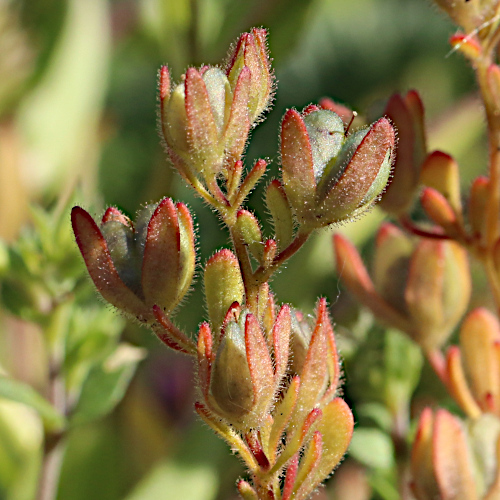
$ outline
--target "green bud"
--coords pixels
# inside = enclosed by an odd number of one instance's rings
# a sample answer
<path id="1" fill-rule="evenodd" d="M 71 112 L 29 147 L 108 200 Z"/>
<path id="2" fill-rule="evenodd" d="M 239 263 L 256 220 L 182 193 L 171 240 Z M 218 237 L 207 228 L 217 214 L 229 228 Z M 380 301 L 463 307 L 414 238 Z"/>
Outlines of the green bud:
<path id="1" fill-rule="evenodd" d="M 240 210 L 237 215 L 237 219 L 235 227 L 235 234 L 248 248 L 253 257 L 259 262 L 262 262 L 262 258 L 264 246 L 260 226 L 255 216 L 246 210 Z"/>
<path id="2" fill-rule="evenodd" d="M 283 184 L 289 202 L 300 224 L 310 229 L 321 227 L 357 216 L 373 205 L 385 188 L 391 171 L 393 154 L 395 143 L 395 134 L 393 128 L 387 119 L 383 118 L 372 125 L 369 129 L 356 132 L 346 138 L 343 134 L 343 123 L 340 117 L 330 110 L 321 110 L 311 105 L 302 115 L 293 109 L 287 112 L 282 122 L 281 145 Z"/>
<path id="3" fill-rule="evenodd" d="M 243 325 L 232 322 L 228 324 L 218 349 L 212 371 L 211 386 L 211 393 L 224 415 L 230 419 L 239 419 L 251 411 L 254 404 L 254 397 L 253 386 L 246 356 L 244 324 L 245 315 L 241 314 L 240 318 L 243 322 Z"/>
<path id="4" fill-rule="evenodd" d="M 294 229 L 294 224 L 292 211 L 284 190 L 279 180 L 274 179 L 268 186 L 266 193 L 266 203 L 272 217 L 276 241 L 280 250 L 284 249 L 292 242 Z"/>
<path id="5" fill-rule="evenodd" d="M 169 315 L 182 299 L 187 291 L 193 278 L 196 258 L 193 223 L 187 207 L 181 203 L 174 205 L 171 199 L 165 198 L 156 206 L 148 206 L 139 212 L 136 228 L 121 212 L 113 208 L 107 209 L 100 229 L 88 213 L 79 207 L 74 207 L 72 213 L 72 224 L 77 242 L 90 275 L 99 291 L 106 300 L 124 312 L 148 323 L 155 323 L 156 319 L 153 313 L 153 306 L 157 306 Z"/>
<path id="6" fill-rule="evenodd" d="M 242 304 L 244 300 L 244 287 L 239 265 L 237 258 L 229 249 L 222 249 L 210 258 L 205 267 L 204 277 L 205 295 L 210 320 L 213 332 L 219 332 L 227 312 L 231 305 L 235 302 Z"/>

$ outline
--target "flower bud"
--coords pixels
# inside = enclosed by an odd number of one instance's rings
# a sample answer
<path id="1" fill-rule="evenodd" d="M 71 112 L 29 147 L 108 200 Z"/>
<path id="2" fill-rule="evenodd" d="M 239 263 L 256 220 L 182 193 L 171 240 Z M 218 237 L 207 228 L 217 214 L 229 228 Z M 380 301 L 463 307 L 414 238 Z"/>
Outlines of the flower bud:
<path id="1" fill-rule="evenodd" d="M 244 301 L 244 287 L 238 260 L 234 254 L 228 249 L 222 249 L 212 256 L 208 261 L 205 267 L 204 276 L 205 296 L 210 320 L 213 331 L 219 332 L 227 312 L 231 305 L 235 302 L 242 304 Z"/>
<path id="2" fill-rule="evenodd" d="M 451 498 L 473 500 L 477 500 L 478 496 L 473 472 L 473 462 L 466 434 L 460 421 L 446 410 L 440 409 L 433 416 L 431 408 L 426 408 L 421 414 L 411 456 L 412 490 L 417 500 L 427 500 L 433 498 Z"/>
<path id="3" fill-rule="evenodd" d="M 226 326 L 225 333 L 220 343 L 213 366 L 210 389 L 215 401 L 223 414 L 228 416 L 230 420 L 239 419 L 250 412 L 254 405 L 254 388 L 246 356 L 245 331 L 244 320 L 243 325 L 231 322 Z M 247 319 L 245 315 L 240 315 L 241 320 Z"/>
<path id="4" fill-rule="evenodd" d="M 282 171 L 283 185 L 290 204 L 299 222 L 310 229 L 321 227 L 348 219 L 360 214 L 375 203 L 386 186 L 391 169 L 395 140 L 394 130 L 387 119 L 383 118 L 374 124 L 368 129 L 360 130 L 345 137 L 343 124 L 341 118 L 331 111 L 310 107 L 302 114 L 292 109 L 286 113 L 282 123 L 281 140 Z"/>
<path id="5" fill-rule="evenodd" d="M 387 212 L 396 215 L 407 212 L 412 204 L 414 196 L 419 186 L 419 174 L 421 165 L 426 153 L 426 145 L 424 121 L 424 111 L 423 104 L 418 93 L 412 90 L 405 95 L 395 94 L 388 101 L 384 114 L 394 125 L 398 131 L 398 152 L 394 164 L 393 175 L 380 201 L 381 208 Z"/>
<path id="6" fill-rule="evenodd" d="M 262 262 L 262 258 L 264 245 L 262 241 L 262 232 L 257 218 L 249 211 L 241 209 L 237 214 L 237 218 L 234 230 L 235 236 L 241 240 L 248 248 L 252 256 L 260 263 Z"/>
<path id="7" fill-rule="evenodd" d="M 456 161 L 449 155 L 440 151 L 435 151 L 427 156 L 422 166 L 421 175 L 421 181 L 424 185 L 434 189 L 440 193 L 446 200 L 455 213 L 461 213 L 462 208 L 461 206 L 460 183 L 459 167 Z"/>
<path id="8" fill-rule="evenodd" d="M 237 318 L 229 316 L 220 335 L 216 342 L 217 347 L 214 362 L 206 363 L 206 346 L 211 344 L 206 327 L 200 328 L 199 345 L 199 368 L 203 378 L 202 383 L 207 389 L 205 395 L 208 405 L 216 414 L 221 416 L 238 429 L 246 430 L 261 425 L 271 409 L 285 373 L 288 361 L 288 341 L 290 333 L 290 314 L 288 306 L 284 306 L 275 319 L 272 334 L 272 351 L 266 340 L 265 333 L 254 315 L 245 310 L 234 309 Z"/>
<path id="9" fill-rule="evenodd" d="M 334 241 L 337 257 L 337 268 L 343 270 L 341 277 L 350 291 L 382 321 L 407 333 L 425 350 L 430 351 L 441 346 L 446 340 L 466 310 L 471 290 L 471 285 L 466 252 L 461 246 L 451 241 L 423 240 L 415 246 L 413 241 L 393 225 L 385 224 L 381 228 L 377 237 L 374 264 L 374 282 L 372 282 L 355 248 L 339 235 L 335 236 Z"/>
<path id="10" fill-rule="evenodd" d="M 251 32 L 242 34 L 237 42 L 226 71 L 232 90 L 234 90 L 240 73 L 245 66 L 250 70 L 251 78 L 248 107 L 250 122 L 254 123 L 267 108 L 273 92 L 273 81 L 274 79 L 271 68 L 271 61 L 268 54 L 267 47 L 267 33 L 265 29 L 253 28 Z"/>
<path id="11" fill-rule="evenodd" d="M 72 224 L 77 242 L 92 280 L 103 297 L 109 302 L 126 313 L 135 317 L 141 321 L 151 323 L 155 321 L 152 309 L 155 304 L 169 315 L 186 294 L 193 278 L 196 257 L 193 224 L 191 216 L 186 206 L 180 202 L 175 206 L 171 199 L 165 198 L 156 206 L 152 205 L 140 210 L 135 225 L 119 211 L 113 208 L 106 210 L 100 228 L 85 210 L 75 206 L 72 211 Z"/>
<path id="12" fill-rule="evenodd" d="M 216 189 L 216 178 L 220 173 L 228 180 L 232 179 L 231 173 L 242 156 L 251 126 L 268 105 L 272 89 L 272 79 L 269 60 L 266 49 L 265 30 L 256 29 L 241 36 L 230 64 L 226 72 L 217 67 L 205 67 L 199 70 L 189 67 L 180 84 L 171 88 L 169 70 L 164 66 L 160 71 L 160 91 L 162 132 L 166 142 L 171 160 L 179 171 L 188 181 L 193 182 L 193 177 L 200 177 L 209 188 Z"/>
<path id="13" fill-rule="evenodd" d="M 470 34 L 466 35 L 459 33 L 450 37 L 449 42 L 453 49 L 459 51 L 469 59 L 473 62 L 478 59 L 482 56 L 482 46 L 477 37 Z"/>
<path id="14" fill-rule="evenodd" d="M 484 308 L 477 308 L 468 314 L 460 329 L 460 348 L 456 346 L 450 347 L 447 354 L 447 371 L 448 385 L 451 393 L 462 408 L 471 418 L 478 418 L 480 414 L 490 412 L 500 417 L 500 327 L 497 317 Z"/>
<path id="15" fill-rule="evenodd" d="M 168 98 L 162 99 L 162 123 L 164 135 L 173 161 L 183 175 L 189 178 L 189 174 L 200 175 L 206 179 L 210 176 L 215 176 L 221 172 L 224 166 L 226 139 L 225 132 L 231 109 L 226 103 L 232 101 L 232 93 L 226 75 L 219 68 L 210 68 L 200 72 L 190 67 L 186 73 L 184 81 L 173 89 Z"/>
<path id="16" fill-rule="evenodd" d="M 413 321 L 417 336 L 415 340 L 426 350 L 432 350 L 442 345 L 447 339 L 466 310 L 469 301 L 471 290 L 471 284 L 466 251 L 459 245 L 453 242 L 424 240 L 419 243 L 411 257 L 408 278 L 405 291 L 405 298 L 409 313 Z"/>

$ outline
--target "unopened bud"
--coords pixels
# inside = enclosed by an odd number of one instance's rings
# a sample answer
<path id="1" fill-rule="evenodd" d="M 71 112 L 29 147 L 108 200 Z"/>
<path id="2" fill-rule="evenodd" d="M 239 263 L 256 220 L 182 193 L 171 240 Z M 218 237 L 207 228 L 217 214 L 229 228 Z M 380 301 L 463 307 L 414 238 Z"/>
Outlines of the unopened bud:
<path id="1" fill-rule="evenodd" d="M 254 123 L 267 108 L 271 99 L 273 90 L 273 76 L 271 68 L 270 60 L 267 49 L 267 33 L 265 29 L 254 28 L 251 32 L 242 34 L 238 40 L 233 53 L 230 59 L 226 72 L 232 89 L 236 86 L 238 77 L 242 69 L 246 67 L 250 70 L 251 78 L 250 90 L 248 102 L 248 107 L 250 122 Z"/>
<path id="2" fill-rule="evenodd" d="M 391 169 L 395 138 L 394 131 L 388 120 L 383 118 L 367 129 L 361 130 L 345 137 L 343 123 L 339 116 L 328 110 L 313 109 L 301 114 L 294 110 L 289 110 L 284 117 L 282 125 L 281 142 L 283 185 L 288 199 L 295 215 L 301 224 L 309 228 L 323 227 L 358 215 L 375 203 L 386 186 Z"/>
<path id="3" fill-rule="evenodd" d="M 100 228 L 86 211 L 79 207 L 74 207 L 72 213 L 72 223 L 76 239 L 90 275 L 99 291 L 107 301 L 127 313 L 151 324 L 155 321 L 152 309 L 155 304 L 169 315 L 187 292 L 193 278 L 196 258 L 193 222 L 186 206 L 179 202 L 176 206 L 169 198 L 165 198 L 156 206 L 152 205 L 145 208 L 138 214 L 136 226 L 116 209 L 107 209 Z"/>

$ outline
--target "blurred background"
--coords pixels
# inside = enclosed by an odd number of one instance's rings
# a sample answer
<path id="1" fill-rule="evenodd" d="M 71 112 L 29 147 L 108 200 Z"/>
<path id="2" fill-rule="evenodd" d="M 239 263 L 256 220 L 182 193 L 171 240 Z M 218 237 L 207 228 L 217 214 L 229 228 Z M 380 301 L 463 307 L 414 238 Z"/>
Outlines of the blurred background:
<path id="1" fill-rule="evenodd" d="M 168 196 L 187 202 L 196 215 L 200 263 L 229 241 L 218 220 L 182 183 L 167 161 L 157 133 L 157 72 L 161 64 L 167 64 L 177 80 L 188 65 L 217 64 L 225 58 L 230 45 L 241 32 L 258 25 L 269 29 L 269 44 L 278 84 L 274 105 L 265 122 L 255 130 L 246 157 L 247 168 L 259 157 L 272 161 L 266 182 L 278 173 L 278 127 L 286 107 L 300 108 L 326 95 L 376 119 L 390 94 L 416 88 L 424 100 L 430 132 L 429 149 L 439 148 L 454 155 L 462 165 L 465 186 L 484 167 L 486 158 L 483 120 L 470 69 L 460 56 L 449 53 L 448 38 L 455 31 L 444 16 L 426 0 L 121 0 L 0 0 L 0 236 L 4 242 L 14 242 L 33 223 L 33 204 L 49 209 L 60 209 L 69 228 L 69 212 L 64 212 L 69 199 L 100 216 L 105 206 L 116 205 L 132 217 L 141 205 Z M 148 350 L 123 401 L 112 414 L 97 423 L 85 425 L 71 433 L 58 499 L 139 500 L 157 499 L 220 500 L 235 498 L 235 480 L 243 472 L 228 450 L 193 414 L 193 367 L 188 359 L 171 353 L 145 330 L 122 321 L 113 311 L 104 310 L 112 329 L 133 344 Z M 272 282 L 279 302 L 289 302 L 310 314 L 319 295 L 328 297 L 347 358 L 353 345 L 348 333 L 365 320 L 339 289 L 331 247 L 332 231 L 326 231 L 314 237 Z M 31 499 L 41 435 L 36 419 L 28 410 L 0 402 L 0 499 L 15 500 Z M 0 316 L 0 370 L 37 387 L 44 371 L 37 328 L 28 320 L 15 317 L 16 309 L 6 298 Z M 205 313 L 199 280 L 174 320 L 189 332 L 195 332 Z M 368 247 L 383 213 L 375 210 L 361 220 L 341 228 L 360 246 Z M 250 206 L 265 220 L 261 188 L 252 196 Z M 385 490 L 380 478 L 372 498 L 397 498 L 388 485 Z M 341 488 L 330 481 L 322 496 L 343 499 Z M 84 275 L 83 263 L 71 241 L 79 274 Z M 346 395 L 355 404 L 356 392 L 351 390 L 346 372 Z M 343 473 L 359 474 L 356 464 Z M 382 461 L 367 467 L 391 467 Z M 99 302 L 92 291 L 88 300 Z"/>

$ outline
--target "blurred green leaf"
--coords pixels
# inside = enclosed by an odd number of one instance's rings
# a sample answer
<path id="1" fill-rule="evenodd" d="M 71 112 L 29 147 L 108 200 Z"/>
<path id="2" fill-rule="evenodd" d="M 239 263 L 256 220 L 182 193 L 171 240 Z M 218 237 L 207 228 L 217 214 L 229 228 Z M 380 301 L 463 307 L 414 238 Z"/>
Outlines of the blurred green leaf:
<path id="1" fill-rule="evenodd" d="M 40 454 L 43 437 L 41 420 L 32 409 L 22 404 L 2 399 L 0 403 L 0 498 L 4 500 L 32 500 L 36 494 L 36 487 L 39 470 Z"/>
<path id="2" fill-rule="evenodd" d="M 61 430 L 65 425 L 65 418 L 44 398 L 30 386 L 22 382 L 4 376 L 0 376 L 0 397 L 27 405 L 34 409 L 40 416 L 46 428 L 50 431 L 54 431 Z"/>
<path id="3" fill-rule="evenodd" d="M 75 173 L 84 171 L 88 179 L 92 160 L 92 153 L 96 146 L 96 135 L 101 107 L 105 91 L 109 50 L 109 34 L 108 2 L 104 0 L 67 0 L 66 4 L 64 26 L 58 38 L 46 70 L 32 93 L 25 98 L 18 113 L 18 119 L 25 149 L 30 158 L 26 172 L 32 189 L 37 192 L 54 194 L 68 179 L 73 180 Z"/>
<path id="4" fill-rule="evenodd" d="M 371 468 L 378 469 L 388 469 L 394 465 L 394 451 L 391 439 L 388 435 L 379 429 L 371 428 L 356 428 L 349 449 L 349 454 L 363 464 Z"/>
<path id="5" fill-rule="evenodd" d="M 79 401 L 71 420 L 71 426 L 79 425 L 102 417 L 111 412 L 123 397 L 139 362 L 146 356 L 143 349 L 122 343 L 118 347 L 113 354 L 109 356 L 103 364 L 92 369 L 84 384 Z"/>
<path id="6" fill-rule="evenodd" d="M 212 468 L 209 464 L 202 464 L 183 466 L 178 463 L 166 461 L 160 464 L 149 473 L 139 484 L 130 495 L 126 497 L 126 500 L 157 500 L 163 498 L 198 500 L 213 500 L 216 496 L 218 485 L 218 478 L 216 470 Z"/>
<path id="7" fill-rule="evenodd" d="M 409 402 L 416 387 L 419 382 L 423 360 L 420 350 L 410 339 L 398 331 L 394 330 L 383 330 L 379 327 L 372 330 L 347 366 L 348 377 L 351 382 L 350 388 L 364 403 L 376 401 L 384 404 L 390 411 L 392 415 L 396 415 L 401 411 L 406 412 Z"/>
<path id="8" fill-rule="evenodd" d="M 373 423 L 377 424 L 380 429 L 386 432 L 390 432 L 393 424 L 393 418 L 391 414 L 388 410 L 386 406 L 382 404 L 374 402 L 375 403 L 371 403 L 359 404 L 357 408 L 357 413 L 360 420 L 369 419 Z"/>
<path id="9" fill-rule="evenodd" d="M 398 331 L 394 330 L 388 330 L 386 334 L 385 353 L 385 361 L 387 381 L 386 392 L 386 400 L 389 407 L 396 413 L 401 406 L 405 407 L 408 403 L 420 379 L 421 370 L 423 363 L 423 357 L 420 348 L 411 340 L 406 336 Z"/>

